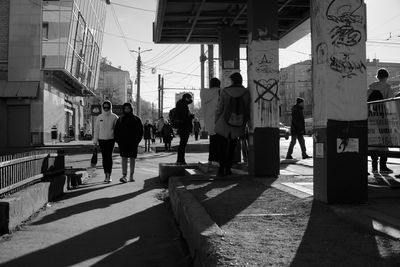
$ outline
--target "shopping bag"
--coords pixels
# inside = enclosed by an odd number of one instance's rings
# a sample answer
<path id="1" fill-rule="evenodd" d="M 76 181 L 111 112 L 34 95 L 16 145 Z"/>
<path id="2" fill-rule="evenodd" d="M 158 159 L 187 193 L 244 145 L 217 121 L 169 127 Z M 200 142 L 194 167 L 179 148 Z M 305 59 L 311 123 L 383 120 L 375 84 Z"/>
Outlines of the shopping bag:
<path id="1" fill-rule="evenodd" d="M 92 156 L 91 159 L 91 167 L 95 167 L 97 165 L 98 157 L 98 150 L 96 145 L 93 150 Z"/>

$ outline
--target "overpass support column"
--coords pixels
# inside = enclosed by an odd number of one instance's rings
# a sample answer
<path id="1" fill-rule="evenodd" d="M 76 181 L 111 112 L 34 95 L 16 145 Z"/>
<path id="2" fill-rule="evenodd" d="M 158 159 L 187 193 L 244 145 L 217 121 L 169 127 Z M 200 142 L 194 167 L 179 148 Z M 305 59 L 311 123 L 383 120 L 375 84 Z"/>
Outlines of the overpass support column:
<path id="1" fill-rule="evenodd" d="M 367 201 L 367 102 L 366 43 L 366 12 L 363 0 L 335 0 L 329 1 L 311 0 L 311 5 L 312 63 L 312 81 L 314 101 L 314 126 L 315 130 L 314 143 L 314 198 L 330 204 L 343 203 L 362 203 Z"/>
<path id="2" fill-rule="evenodd" d="M 221 88 L 223 88 L 231 85 L 229 77 L 232 73 L 240 71 L 240 40 L 239 29 L 235 27 L 223 26 L 220 31 L 219 48 L 220 68 L 220 72 Z"/>
<path id="3" fill-rule="evenodd" d="M 248 84 L 251 95 L 251 118 L 249 138 L 249 170 L 251 175 L 260 176 L 275 177 L 279 175 L 280 162 L 279 139 L 279 95 L 278 91 L 279 77 L 278 9 L 278 0 L 248 0 L 248 25 L 249 29 L 248 52 Z"/>

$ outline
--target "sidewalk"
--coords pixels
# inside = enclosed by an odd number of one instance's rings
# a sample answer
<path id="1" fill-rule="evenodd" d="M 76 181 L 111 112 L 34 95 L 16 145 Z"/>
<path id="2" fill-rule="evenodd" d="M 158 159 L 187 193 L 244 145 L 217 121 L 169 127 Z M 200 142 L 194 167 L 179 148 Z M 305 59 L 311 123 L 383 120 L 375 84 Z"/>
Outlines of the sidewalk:
<path id="1" fill-rule="evenodd" d="M 313 179 L 312 160 L 302 160 L 286 165 L 284 160 L 281 165 L 281 176 L 277 179 L 263 179 L 244 176 L 240 174 L 221 179 L 197 173 L 192 178 L 187 176 L 179 180 L 184 186 L 205 209 L 207 213 L 220 230 L 210 234 L 211 223 L 205 225 L 192 218 L 193 231 L 200 229 L 199 234 L 207 239 L 205 247 L 195 248 L 200 251 L 208 251 L 217 262 L 217 266 L 400 266 L 400 191 L 374 185 L 369 186 L 369 201 L 367 205 L 347 205 L 329 206 L 312 199 Z M 400 173 L 400 166 L 393 165 L 395 172 Z M 223 236 L 217 235 L 219 231 L 224 232 Z M 181 205 L 187 208 L 194 204 Z M 180 195 L 170 191 L 174 197 Z M 170 200 L 178 203 L 183 200 Z"/>

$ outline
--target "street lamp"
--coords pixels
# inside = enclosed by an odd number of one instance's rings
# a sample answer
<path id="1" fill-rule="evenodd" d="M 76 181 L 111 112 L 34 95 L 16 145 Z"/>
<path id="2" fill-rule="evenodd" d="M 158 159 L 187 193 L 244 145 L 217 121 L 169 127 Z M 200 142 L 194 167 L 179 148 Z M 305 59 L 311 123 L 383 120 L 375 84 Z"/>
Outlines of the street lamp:
<path id="1" fill-rule="evenodd" d="M 138 117 L 140 117 L 141 112 L 141 108 L 140 91 L 140 84 L 141 66 L 141 53 L 147 52 L 152 50 L 153 49 L 149 49 L 141 51 L 141 49 L 142 48 L 138 47 L 138 50 L 130 50 L 128 51 L 136 53 L 138 54 L 137 61 L 137 89 L 136 108 L 136 112 Z"/>

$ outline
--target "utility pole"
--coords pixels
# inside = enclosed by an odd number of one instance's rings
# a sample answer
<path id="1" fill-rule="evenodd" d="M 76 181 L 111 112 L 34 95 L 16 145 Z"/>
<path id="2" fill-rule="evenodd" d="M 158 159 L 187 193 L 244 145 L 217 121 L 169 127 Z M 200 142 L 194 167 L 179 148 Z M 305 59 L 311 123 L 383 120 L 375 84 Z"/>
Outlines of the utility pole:
<path id="1" fill-rule="evenodd" d="M 214 52 L 213 54 L 214 48 L 212 44 L 209 44 L 208 47 L 208 69 L 209 73 L 208 82 L 215 76 L 214 69 Z M 210 88 L 210 85 L 209 86 Z"/>
<path id="2" fill-rule="evenodd" d="M 163 106 L 163 102 L 164 96 L 163 98 L 164 92 L 164 78 L 162 75 L 161 82 L 161 103 L 160 101 L 161 105 L 160 103 L 161 107 L 161 116 L 163 116 L 163 108 L 164 110 Z"/>
<path id="3" fill-rule="evenodd" d="M 201 44 L 200 48 L 201 52 L 200 58 L 201 68 L 201 89 L 204 89 L 205 81 L 205 76 L 204 78 L 205 72 L 204 64 L 206 60 L 206 56 L 204 54 L 204 44 Z"/>
<path id="4" fill-rule="evenodd" d="M 143 51 L 142 52 L 140 47 L 138 47 L 138 51 L 132 50 L 129 51 L 134 52 L 138 54 L 137 61 L 137 89 L 136 104 L 136 108 L 137 116 L 140 117 L 141 113 L 141 104 L 140 91 L 140 87 L 141 69 L 141 53 L 148 52 L 146 51 L 150 51 L 153 49 L 148 49 Z"/>
<path id="5" fill-rule="evenodd" d="M 161 106 L 161 74 L 159 74 L 158 77 L 158 117 L 159 119 L 162 115 Z"/>

